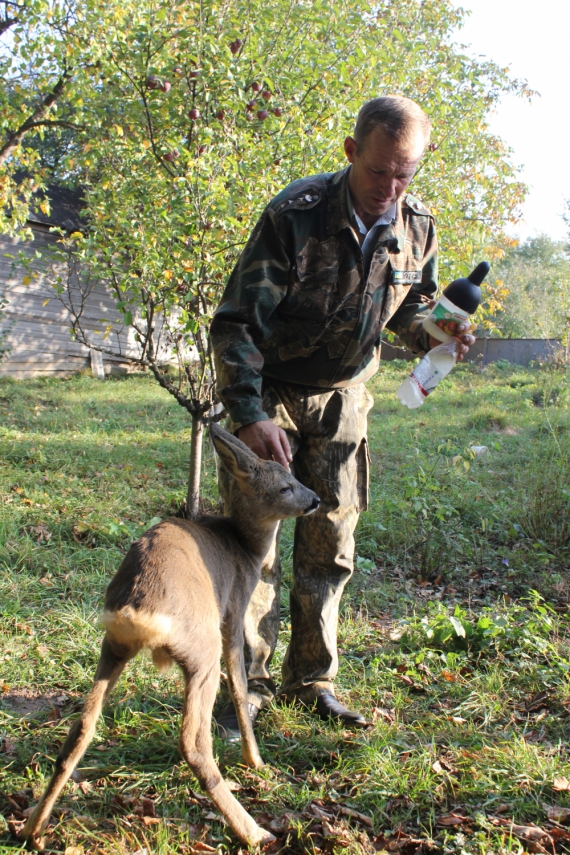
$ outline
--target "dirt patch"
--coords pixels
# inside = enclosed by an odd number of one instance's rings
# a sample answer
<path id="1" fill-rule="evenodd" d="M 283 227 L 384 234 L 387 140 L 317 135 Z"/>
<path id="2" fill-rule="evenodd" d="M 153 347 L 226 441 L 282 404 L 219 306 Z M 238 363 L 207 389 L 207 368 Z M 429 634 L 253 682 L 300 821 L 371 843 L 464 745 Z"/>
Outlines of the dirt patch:
<path id="1" fill-rule="evenodd" d="M 20 717 L 24 717 L 38 712 L 44 709 L 56 708 L 60 708 L 70 700 L 70 695 L 61 692 L 61 690 L 51 690 L 44 693 L 40 693 L 32 689 L 25 688 L 9 690 L 0 695 L 0 708 L 8 711 Z"/>
<path id="2" fill-rule="evenodd" d="M 506 436 L 517 436 L 520 432 L 515 428 L 508 426 L 504 427 L 500 427 L 494 428 L 495 432 L 501 433 Z"/>

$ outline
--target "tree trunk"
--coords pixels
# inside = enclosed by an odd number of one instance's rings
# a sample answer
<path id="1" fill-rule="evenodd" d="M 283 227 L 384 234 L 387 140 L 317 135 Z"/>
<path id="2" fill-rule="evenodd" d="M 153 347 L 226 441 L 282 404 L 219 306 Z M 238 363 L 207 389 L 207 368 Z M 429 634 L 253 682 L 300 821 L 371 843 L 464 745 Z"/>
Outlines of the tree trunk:
<path id="1" fill-rule="evenodd" d="M 201 416 L 196 414 L 192 414 L 191 444 L 186 514 L 187 518 L 192 519 L 197 517 L 199 508 L 200 485 L 202 450 L 204 426 Z"/>

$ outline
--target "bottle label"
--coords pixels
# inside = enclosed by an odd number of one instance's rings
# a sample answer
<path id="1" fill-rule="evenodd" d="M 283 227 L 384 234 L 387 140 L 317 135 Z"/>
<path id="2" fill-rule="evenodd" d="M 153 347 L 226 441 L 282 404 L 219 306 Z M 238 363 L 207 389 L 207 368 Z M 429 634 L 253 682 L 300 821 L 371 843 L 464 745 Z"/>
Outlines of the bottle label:
<path id="1" fill-rule="evenodd" d="M 430 313 L 427 318 L 447 335 L 452 336 L 457 336 L 459 325 L 468 323 L 469 314 L 456 306 L 443 295 L 437 302 Z"/>
<path id="2" fill-rule="evenodd" d="M 442 376 L 440 372 L 434 366 L 432 362 L 424 358 L 411 372 L 410 377 L 415 383 L 423 396 L 427 397 L 430 393 L 437 385 Z"/>

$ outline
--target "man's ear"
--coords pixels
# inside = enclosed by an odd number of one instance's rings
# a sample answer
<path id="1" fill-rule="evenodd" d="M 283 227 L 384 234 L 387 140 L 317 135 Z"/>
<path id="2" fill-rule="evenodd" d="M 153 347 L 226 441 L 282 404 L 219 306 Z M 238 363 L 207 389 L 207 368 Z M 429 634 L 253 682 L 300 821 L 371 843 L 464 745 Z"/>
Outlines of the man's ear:
<path id="1" fill-rule="evenodd" d="M 344 141 L 344 151 L 348 161 L 352 164 L 355 159 L 357 151 L 357 143 L 351 136 L 347 136 Z"/>
<path id="2" fill-rule="evenodd" d="M 251 481 L 254 475 L 259 471 L 260 465 L 259 458 L 242 442 L 234 436 L 217 425 L 213 424 L 210 427 L 210 433 L 216 450 L 224 467 L 230 475 L 239 481 L 243 490 L 246 483 Z"/>

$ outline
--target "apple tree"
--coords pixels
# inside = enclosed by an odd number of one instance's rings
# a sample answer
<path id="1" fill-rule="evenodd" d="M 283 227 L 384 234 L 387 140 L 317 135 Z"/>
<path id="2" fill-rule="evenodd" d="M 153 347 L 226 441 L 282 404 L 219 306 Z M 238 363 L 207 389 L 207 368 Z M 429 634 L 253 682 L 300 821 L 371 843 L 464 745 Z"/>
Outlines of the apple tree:
<path id="1" fill-rule="evenodd" d="M 356 6 L 346 0 L 269 0 L 253 5 L 242 0 L 110 0 L 105 4 L 76 0 L 64 4 L 67 17 L 52 30 L 58 0 L 30 0 L 30 22 L 14 23 L 10 57 L 3 62 L 8 86 L 2 97 L 11 107 L 2 123 L 6 156 L 0 156 L 0 186 L 12 202 L 15 222 L 25 214 L 17 176 L 80 182 L 84 191 L 86 229 L 61 241 L 70 265 L 70 281 L 58 283 L 72 314 L 74 335 L 91 347 L 112 353 L 111 339 L 122 325 L 131 329 L 136 344 L 125 356 L 148 369 L 192 416 L 192 450 L 187 508 L 190 515 L 197 511 L 202 429 L 215 404 L 215 374 L 208 338 L 208 326 L 228 275 L 254 223 L 268 200 L 293 178 L 342 167 L 342 138 L 352 131 L 357 110 L 368 97 L 397 92 L 416 99 L 432 117 L 433 140 L 416 181 L 415 190 L 437 213 L 446 275 L 502 248 L 504 224 L 516 218 L 524 192 L 503 142 L 487 132 L 486 116 L 505 91 L 529 95 L 528 88 L 491 63 L 468 59 L 453 40 L 463 13 L 446 0 L 388 0 Z M 104 281 L 112 288 L 122 320 L 97 339 L 82 325 L 82 305 L 94 283 Z M 66 145 L 50 172 L 37 139 L 65 134 Z M 61 83 L 61 93 L 47 108 L 43 102 Z M 48 59 L 33 70 L 40 49 Z"/>

